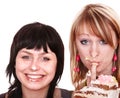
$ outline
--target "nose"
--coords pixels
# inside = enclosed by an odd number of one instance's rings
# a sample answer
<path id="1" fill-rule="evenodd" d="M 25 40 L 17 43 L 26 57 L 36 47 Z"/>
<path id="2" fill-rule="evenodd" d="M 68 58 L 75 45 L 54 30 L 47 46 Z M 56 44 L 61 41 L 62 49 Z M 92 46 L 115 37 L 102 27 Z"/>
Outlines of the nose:
<path id="1" fill-rule="evenodd" d="M 91 46 L 90 51 L 90 56 L 93 58 L 97 57 L 99 53 L 99 45 L 98 47 L 97 43 L 93 43 Z"/>
<path id="2" fill-rule="evenodd" d="M 40 67 L 38 61 L 39 60 L 33 60 L 31 64 L 30 68 L 32 71 L 36 71 L 40 69 Z"/>

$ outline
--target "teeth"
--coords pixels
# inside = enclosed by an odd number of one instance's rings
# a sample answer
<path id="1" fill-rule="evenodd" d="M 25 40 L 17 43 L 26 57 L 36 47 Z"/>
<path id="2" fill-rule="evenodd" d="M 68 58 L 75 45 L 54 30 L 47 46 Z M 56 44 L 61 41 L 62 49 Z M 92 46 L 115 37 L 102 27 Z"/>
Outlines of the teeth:
<path id="1" fill-rule="evenodd" d="M 30 78 L 33 79 L 37 79 L 42 77 L 42 75 L 26 75 Z"/>
<path id="2" fill-rule="evenodd" d="M 44 75 L 40 75 L 36 74 L 37 75 L 33 74 L 28 74 L 26 75 L 29 81 L 34 82 L 39 82 L 43 76 Z"/>

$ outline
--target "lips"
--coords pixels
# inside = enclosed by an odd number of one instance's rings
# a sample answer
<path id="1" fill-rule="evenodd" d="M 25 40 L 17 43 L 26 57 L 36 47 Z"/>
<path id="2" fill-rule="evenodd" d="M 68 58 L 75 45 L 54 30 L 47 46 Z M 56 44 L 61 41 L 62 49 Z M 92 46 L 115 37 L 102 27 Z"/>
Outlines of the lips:
<path id="1" fill-rule="evenodd" d="M 98 64 L 98 62 L 92 62 L 91 65 L 97 66 Z"/>

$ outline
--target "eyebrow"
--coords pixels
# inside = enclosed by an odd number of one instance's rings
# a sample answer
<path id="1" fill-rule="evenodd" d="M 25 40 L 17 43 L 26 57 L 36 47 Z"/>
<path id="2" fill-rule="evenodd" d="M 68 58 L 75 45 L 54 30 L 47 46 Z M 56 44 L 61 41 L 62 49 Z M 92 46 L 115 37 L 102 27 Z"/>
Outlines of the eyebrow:
<path id="1" fill-rule="evenodd" d="M 24 50 L 19 51 L 22 53 L 23 51 L 23 53 L 32 54 L 31 52 Z"/>
<path id="2" fill-rule="evenodd" d="M 91 33 L 83 33 L 85 32 L 78 34 L 80 35 L 89 35 Z"/>
<path id="3" fill-rule="evenodd" d="M 82 33 L 78 35 L 78 37 L 82 36 L 80 37 L 85 36 L 89 37 L 91 35 L 88 34 Z"/>
<path id="4" fill-rule="evenodd" d="M 26 53 L 28 54 L 32 54 L 34 53 L 28 50 L 21 50 L 20 52 Z M 42 52 L 39 54 L 46 54 L 46 52 Z"/>
<path id="5" fill-rule="evenodd" d="M 28 50 L 22 50 L 19 52 L 21 52 L 32 55 L 34 53 Z M 52 54 L 52 53 L 48 51 L 49 52 L 41 51 L 43 52 L 39 53 L 40 55 L 51 54 Z"/>

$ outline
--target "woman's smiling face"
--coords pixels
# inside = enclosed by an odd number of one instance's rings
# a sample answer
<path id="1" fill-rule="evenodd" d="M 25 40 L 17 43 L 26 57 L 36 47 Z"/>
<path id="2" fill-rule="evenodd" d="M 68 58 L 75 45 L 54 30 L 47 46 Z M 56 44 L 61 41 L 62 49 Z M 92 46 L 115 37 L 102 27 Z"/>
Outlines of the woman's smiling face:
<path id="1" fill-rule="evenodd" d="M 44 48 L 39 49 L 41 50 L 29 49 L 24 48 L 20 50 L 17 55 L 16 60 L 16 66 L 15 64 L 16 74 L 18 79 L 21 83 L 23 89 L 24 88 L 31 90 L 38 90 L 46 88 L 48 88 L 55 75 L 56 71 L 57 63 L 57 58 L 54 52 L 52 52 L 48 47 L 48 53 L 47 53 L 42 49 Z"/>
<path id="2" fill-rule="evenodd" d="M 83 30 L 84 31 L 80 34 L 76 36 L 76 46 L 80 56 L 81 60 L 86 67 L 90 70 L 91 70 L 91 67 L 92 63 L 96 63 L 97 65 L 97 74 L 111 74 L 111 68 L 112 70 L 113 61 L 112 63 L 114 53 L 115 51 L 116 50 L 112 47 L 106 42 L 102 39 L 98 37 L 90 32 L 88 30 L 85 25 Z M 113 32 L 113 34 L 112 37 L 113 35 L 114 45 L 118 44 L 117 43 L 117 40 L 114 34 Z M 87 57 L 87 61 L 86 59 Z"/>

